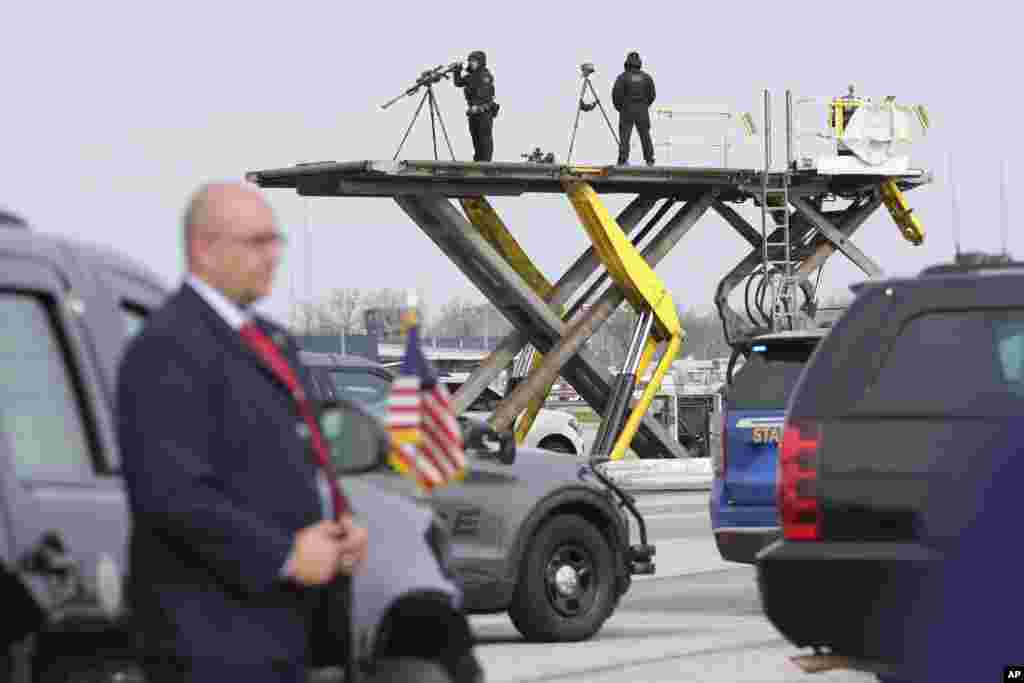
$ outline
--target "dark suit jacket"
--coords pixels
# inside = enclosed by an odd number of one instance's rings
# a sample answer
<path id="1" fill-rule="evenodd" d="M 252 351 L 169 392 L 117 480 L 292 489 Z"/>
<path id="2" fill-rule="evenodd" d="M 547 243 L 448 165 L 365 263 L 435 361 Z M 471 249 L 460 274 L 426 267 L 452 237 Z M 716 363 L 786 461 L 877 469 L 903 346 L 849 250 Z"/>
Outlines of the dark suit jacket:
<path id="1" fill-rule="evenodd" d="M 279 576 L 298 530 L 322 518 L 312 458 L 296 428 L 301 419 L 286 388 L 233 329 L 187 284 L 174 294 L 129 346 L 120 366 L 118 390 L 119 438 L 133 524 L 130 537 L 128 597 L 148 646 L 184 658 L 211 656 L 227 662 L 259 662 L 274 659 L 302 659 L 307 653 L 311 620 L 319 592 L 286 583 Z M 289 338 L 284 352 L 308 388 L 310 379 L 298 360 L 297 347 Z M 284 332 L 265 321 L 257 321 L 269 333 Z"/>

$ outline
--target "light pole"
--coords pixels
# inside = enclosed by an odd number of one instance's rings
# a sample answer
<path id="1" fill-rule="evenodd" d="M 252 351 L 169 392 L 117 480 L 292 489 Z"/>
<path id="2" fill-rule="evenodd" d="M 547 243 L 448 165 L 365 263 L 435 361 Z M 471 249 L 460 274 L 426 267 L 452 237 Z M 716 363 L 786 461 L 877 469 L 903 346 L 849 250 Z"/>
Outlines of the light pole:
<path id="1" fill-rule="evenodd" d="M 312 225 L 310 199 L 306 198 L 304 201 L 305 205 L 306 249 L 306 298 L 308 307 L 306 331 L 307 335 L 312 334 L 313 298 L 312 291 L 313 287 L 312 282 L 312 256 L 313 252 L 312 247 Z"/>
<path id="2" fill-rule="evenodd" d="M 485 303 L 483 308 L 484 318 L 484 341 L 483 345 L 484 347 L 483 351 L 488 351 L 489 329 L 489 306 Z"/>
<path id="3" fill-rule="evenodd" d="M 1000 186 L 1000 204 L 1002 243 L 1004 257 L 1009 255 L 1008 245 L 1009 233 L 1009 201 L 1008 196 L 1009 174 L 1008 162 L 1005 158 L 1001 163 Z"/>

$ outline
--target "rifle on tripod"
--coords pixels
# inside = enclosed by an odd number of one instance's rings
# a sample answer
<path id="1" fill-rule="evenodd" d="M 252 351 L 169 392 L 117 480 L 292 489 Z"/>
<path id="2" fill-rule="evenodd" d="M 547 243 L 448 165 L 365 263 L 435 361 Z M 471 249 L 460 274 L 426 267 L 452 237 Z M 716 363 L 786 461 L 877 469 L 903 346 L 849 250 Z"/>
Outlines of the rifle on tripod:
<path id="1" fill-rule="evenodd" d="M 454 62 L 446 66 L 440 65 L 428 71 L 424 71 L 414 83 L 401 94 L 381 106 L 382 111 L 401 99 L 416 94 L 422 87 L 426 90 L 399 146 L 393 158 L 397 159 L 424 105 L 429 102 L 431 119 L 431 129 L 433 141 L 435 160 L 438 160 L 436 125 L 435 120 L 440 123 L 452 160 L 454 161 L 455 157 L 440 110 L 433 92 L 433 85 L 449 77 L 451 73 L 461 69 L 461 62 Z"/>
<path id="2" fill-rule="evenodd" d="M 381 110 L 385 110 L 394 104 L 402 98 L 414 95 L 419 89 L 425 86 L 430 86 L 443 80 L 448 78 L 450 74 L 457 70 L 461 67 L 461 62 L 455 62 L 446 66 L 440 65 L 430 70 L 423 72 L 413 85 L 401 94 L 381 106 Z"/>

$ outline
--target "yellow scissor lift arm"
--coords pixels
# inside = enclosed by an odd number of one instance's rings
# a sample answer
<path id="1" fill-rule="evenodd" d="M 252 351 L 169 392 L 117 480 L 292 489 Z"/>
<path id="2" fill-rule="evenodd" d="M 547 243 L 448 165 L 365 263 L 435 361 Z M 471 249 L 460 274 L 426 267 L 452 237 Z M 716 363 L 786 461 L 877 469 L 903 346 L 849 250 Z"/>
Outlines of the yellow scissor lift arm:
<path id="1" fill-rule="evenodd" d="M 596 192 L 585 181 L 570 179 L 563 183 L 566 193 L 609 276 L 640 315 L 629 357 L 613 388 L 597 438 L 590 455 L 607 456 L 614 460 L 622 458 L 637 431 L 661 381 L 676 357 L 681 346 L 683 335 L 671 294 L 601 202 Z M 529 258 L 488 201 L 481 197 L 460 199 L 466 217 L 500 255 L 542 299 L 548 300 L 554 288 Z M 516 425 L 516 441 L 522 443 L 551 390 L 554 378 L 544 383 L 544 390 L 532 397 L 526 410 Z M 635 387 L 636 377 L 643 375 L 662 342 L 668 344 L 651 381 L 623 426 L 623 420 Z M 533 353 L 530 365 L 531 375 L 541 367 L 543 356 L 539 353 Z M 560 317 L 564 316 L 563 307 L 554 307 Z"/>
<path id="2" fill-rule="evenodd" d="M 509 231 L 490 203 L 483 196 L 472 198 L 462 198 L 460 202 L 468 219 L 498 253 L 543 300 L 549 301 L 553 291 L 553 286 L 533 263 Z M 532 398 L 516 426 L 515 433 L 516 442 L 521 444 L 532 427 L 537 415 L 546 401 L 554 382 L 553 378 L 543 391 Z M 541 353 L 531 353 L 530 371 L 539 367 L 543 359 Z M 561 317 L 565 314 L 562 306 L 557 306 L 552 309 Z M 509 394 L 514 386 L 517 378 L 513 378 L 509 385 Z M 522 351 L 528 354 L 529 348 Z"/>
<path id="3" fill-rule="evenodd" d="M 903 194 L 898 187 L 895 181 L 890 179 L 880 184 L 879 188 L 881 197 L 894 221 L 899 228 L 903 237 L 916 246 L 922 243 L 925 235 L 923 227 L 917 216 L 913 214 Z"/>
<path id="4" fill-rule="evenodd" d="M 608 457 L 613 460 L 622 458 L 666 373 L 675 359 L 681 346 L 683 334 L 672 297 L 664 284 L 630 241 L 589 184 L 582 180 L 567 179 L 562 182 L 567 194 L 600 259 L 613 281 L 638 313 L 639 318 L 623 369 L 616 380 L 600 430 L 591 451 L 591 457 Z M 651 379 L 625 423 L 621 424 L 633 395 L 637 376 L 643 376 L 661 342 L 668 344 Z"/>

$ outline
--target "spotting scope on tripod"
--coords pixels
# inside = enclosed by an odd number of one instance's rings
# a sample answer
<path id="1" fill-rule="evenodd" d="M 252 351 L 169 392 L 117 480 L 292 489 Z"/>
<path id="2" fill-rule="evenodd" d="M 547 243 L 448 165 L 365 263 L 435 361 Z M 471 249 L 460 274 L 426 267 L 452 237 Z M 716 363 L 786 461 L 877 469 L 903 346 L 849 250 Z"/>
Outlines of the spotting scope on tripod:
<path id="1" fill-rule="evenodd" d="M 401 94 L 381 106 L 381 110 L 385 110 L 403 98 L 413 96 L 422 89 L 426 89 L 393 159 L 397 159 L 424 105 L 429 102 L 432 135 L 434 147 L 434 158 L 438 160 L 436 122 L 439 122 L 452 159 L 456 160 L 433 90 L 433 85 L 448 78 L 452 73 L 461 70 L 462 62 L 454 62 L 447 65 L 440 65 L 430 70 L 424 71 L 414 83 Z"/>
<path id="2" fill-rule="evenodd" d="M 582 81 L 581 91 L 579 97 L 579 104 L 577 110 L 566 163 L 571 163 L 573 149 L 581 113 L 592 111 L 595 107 L 599 107 L 617 147 L 619 142 L 614 128 L 591 80 L 591 76 L 596 72 L 594 65 L 588 62 L 580 65 L 580 70 Z M 589 103 L 585 102 L 585 96 L 589 88 L 594 101 Z"/>

